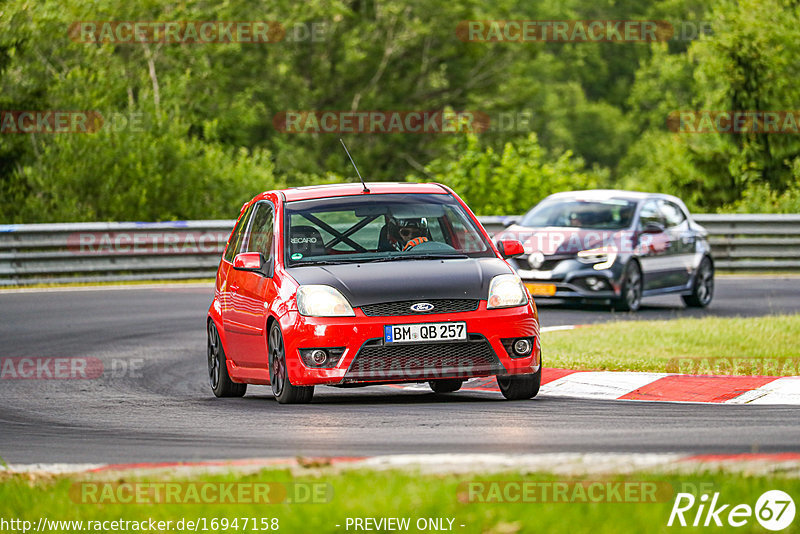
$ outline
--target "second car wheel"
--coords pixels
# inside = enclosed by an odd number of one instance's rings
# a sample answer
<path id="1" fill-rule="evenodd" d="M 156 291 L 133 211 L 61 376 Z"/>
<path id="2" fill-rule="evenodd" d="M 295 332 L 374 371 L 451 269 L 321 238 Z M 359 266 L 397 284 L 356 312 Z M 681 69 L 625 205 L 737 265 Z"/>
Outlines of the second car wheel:
<path id="1" fill-rule="evenodd" d="M 271 327 L 268 340 L 270 381 L 273 393 L 277 401 L 281 404 L 294 404 L 309 403 L 312 399 L 314 391 L 314 386 L 295 386 L 291 384 L 288 375 L 285 350 L 281 331 L 276 321 Z"/>
<path id="2" fill-rule="evenodd" d="M 621 285 L 620 297 L 613 303 L 615 309 L 621 311 L 637 311 L 641 305 L 643 283 L 642 282 L 642 274 L 641 269 L 636 261 L 630 261 L 625 269 Z"/>
<path id="3" fill-rule="evenodd" d="M 435 380 L 429 381 L 429 385 L 433 392 L 438 393 L 449 393 L 458 391 L 463 385 L 463 380 L 457 379 L 442 379 L 440 380 Z"/>
<path id="4" fill-rule="evenodd" d="M 682 295 L 682 299 L 687 306 L 692 307 L 705 307 L 709 305 L 713 297 L 714 285 L 714 271 L 712 263 L 708 257 L 704 257 L 700 264 L 696 273 L 694 283 L 692 287 L 692 293 L 688 295 Z"/>

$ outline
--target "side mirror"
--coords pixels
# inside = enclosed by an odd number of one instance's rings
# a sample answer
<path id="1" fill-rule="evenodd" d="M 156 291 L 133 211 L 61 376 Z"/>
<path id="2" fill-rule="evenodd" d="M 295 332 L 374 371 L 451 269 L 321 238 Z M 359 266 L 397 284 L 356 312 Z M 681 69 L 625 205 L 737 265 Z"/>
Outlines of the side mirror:
<path id="1" fill-rule="evenodd" d="M 514 240 L 507 239 L 497 241 L 496 245 L 503 258 L 507 259 L 518 256 L 524 254 L 524 248 L 521 242 Z"/>
<path id="2" fill-rule="evenodd" d="M 235 256 L 233 263 L 233 267 L 235 270 L 246 271 L 252 271 L 254 272 L 261 271 L 263 266 L 264 266 L 265 260 L 262 254 L 257 252 L 249 252 L 247 253 L 241 253 Z"/>
<path id="3" fill-rule="evenodd" d="M 665 226 L 659 223 L 654 222 L 650 222 L 645 225 L 641 233 L 648 234 L 656 234 L 661 233 L 665 231 Z"/>

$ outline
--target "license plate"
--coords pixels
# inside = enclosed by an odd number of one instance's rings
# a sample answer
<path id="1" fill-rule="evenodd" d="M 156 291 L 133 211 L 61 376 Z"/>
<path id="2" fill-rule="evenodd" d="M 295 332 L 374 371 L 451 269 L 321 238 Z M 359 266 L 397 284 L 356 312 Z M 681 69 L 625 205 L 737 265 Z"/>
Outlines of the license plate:
<path id="1" fill-rule="evenodd" d="M 525 285 L 533 296 L 551 296 L 555 295 L 556 291 L 556 286 L 553 284 L 526 283 Z"/>
<path id="2" fill-rule="evenodd" d="M 467 338 L 466 322 L 448 322 L 446 323 L 430 323 L 395 325 L 384 325 L 384 341 L 387 343 L 403 343 L 437 341 L 466 340 Z"/>

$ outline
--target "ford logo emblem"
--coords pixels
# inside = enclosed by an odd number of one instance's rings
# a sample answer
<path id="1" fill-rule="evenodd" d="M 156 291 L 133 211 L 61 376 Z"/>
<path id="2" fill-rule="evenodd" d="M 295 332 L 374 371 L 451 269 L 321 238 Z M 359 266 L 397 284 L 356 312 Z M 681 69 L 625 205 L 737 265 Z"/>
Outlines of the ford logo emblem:
<path id="1" fill-rule="evenodd" d="M 420 312 L 425 312 L 433 310 L 435 306 L 433 304 L 425 302 L 422 302 L 414 304 L 409 308 L 413 311 Z"/>

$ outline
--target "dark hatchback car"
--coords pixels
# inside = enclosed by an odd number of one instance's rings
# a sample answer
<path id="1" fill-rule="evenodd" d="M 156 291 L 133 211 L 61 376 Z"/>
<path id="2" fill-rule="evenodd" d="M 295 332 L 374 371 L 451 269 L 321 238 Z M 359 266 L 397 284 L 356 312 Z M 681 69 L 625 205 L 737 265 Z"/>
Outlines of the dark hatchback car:
<path id="1" fill-rule="evenodd" d="M 714 266 L 706 230 L 692 219 L 681 199 L 669 195 L 613 190 L 593 190 L 558 193 L 547 197 L 515 223 L 498 235 L 499 239 L 517 239 L 524 244 L 525 255 L 510 260 L 532 295 L 537 298 L 600 300 L 610 301 L 618 310 L 633 311 L 639 309 L 643 297 L 671 293 L 680 294 L 687 307 L 707 307 L 712 300 L 714 285 Z"/>

